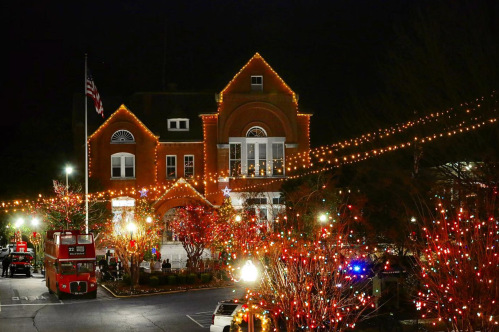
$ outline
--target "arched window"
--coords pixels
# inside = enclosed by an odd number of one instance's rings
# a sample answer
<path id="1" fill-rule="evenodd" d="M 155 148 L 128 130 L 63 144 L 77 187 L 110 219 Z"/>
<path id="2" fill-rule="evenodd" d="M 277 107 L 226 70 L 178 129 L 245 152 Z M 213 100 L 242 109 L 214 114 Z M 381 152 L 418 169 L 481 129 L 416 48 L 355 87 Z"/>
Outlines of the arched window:
<path id="1" fill-rule="evenodd" d="M 128 153 L 116 153 L 111 156 L 111 179 L 118 179 L 135 178 L 135 155 Z"/>
<path id="2" fill-rule="evenodd" d="M 135 141 L 134 137 L 129 131 L 125 130 L 118 130 L 112 135 L 111 139 L 111 143 L 118 144 L 135 143 Z"/>
<path id="3" fill-rule="evenodd" d="M 246 135 L 246 137 L 267 137 L 267 134 L 263 128 L 259 127 L 253 127 L 249 129 Z"/>

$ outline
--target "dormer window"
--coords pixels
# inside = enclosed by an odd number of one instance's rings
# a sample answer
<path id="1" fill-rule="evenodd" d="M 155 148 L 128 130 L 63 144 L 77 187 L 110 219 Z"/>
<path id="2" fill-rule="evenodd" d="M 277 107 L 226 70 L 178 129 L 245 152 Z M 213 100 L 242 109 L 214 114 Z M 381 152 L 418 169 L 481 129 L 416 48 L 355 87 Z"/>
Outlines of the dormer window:
<path id="1" fill-rule="evenodd" d="M 263 76 L 259 75 L 260 76 L 251 76 L 251 91 L 263 91 Z"/>
<path id="2" fill-rule="evenodd" d="M 168 119 L 168 130 L 171 131 L 189 131 L 189 119 L 185 118 L 176 118 L 174 119 Z"/>

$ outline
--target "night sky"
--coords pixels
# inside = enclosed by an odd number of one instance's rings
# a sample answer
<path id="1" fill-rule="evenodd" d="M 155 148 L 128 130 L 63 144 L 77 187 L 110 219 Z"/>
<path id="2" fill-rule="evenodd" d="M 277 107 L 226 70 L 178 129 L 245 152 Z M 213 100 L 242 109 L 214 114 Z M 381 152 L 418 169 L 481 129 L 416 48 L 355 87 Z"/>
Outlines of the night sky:
<path id="1" fill-rule="evenodd" d="M 64 162 L 74 160 L 71 127 L 72 96 L 84 90 L 84 54 L 88 53 L 90 67 L 100 94 L 126 96 L 139 91 L 160 91 L 170 83 L 176 83 L 180 90 L 203 90 L 219 92 L 255 52 L 259 52 L 300 97 L 300 107 L 316 112 L 312 120 L 312 145 L 331 143 L 355 133 L 354 123 L 349 116 L 356 100 L 369 100 L 384 88 L 380 67 L 395 44 L 399 29 L 410 23 L 419 12 L 431 12 L 432 1 L 410 1 L 406 0 L 308 1 L 275 0 L 259 1 L 205 1 L 14 1 L 2 6 L 4 70 L 2 120 L 0 124 L 2 139 L 1 159 L 0 198 L 9 199 L 50 189 L 51 179 L 61 177 Z M 496 10 L 495 2 L 484 0 L 484 4 Z M 97 117 L 91 102 L 88 115 Z M 106 118 L 114 111 L 104 106 Z"/>

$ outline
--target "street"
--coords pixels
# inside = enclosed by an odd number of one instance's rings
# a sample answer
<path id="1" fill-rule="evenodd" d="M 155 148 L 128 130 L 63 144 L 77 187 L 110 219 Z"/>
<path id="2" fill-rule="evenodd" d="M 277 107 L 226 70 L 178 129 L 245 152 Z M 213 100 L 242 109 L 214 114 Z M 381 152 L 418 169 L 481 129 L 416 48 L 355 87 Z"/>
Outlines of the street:
<path id="1" fill-rule="evenodd" d="M 54 295 L 48 293 L 43 276 L 35 273 L 31 278 L 20 276 L 0 279 L 0 332 L 7 332 L 81 331 L 152 331 L 185 332 L 208 331 L 210 326 L 212 314 L 218 301 L 243 295 L 243 289 L 228 288 L 209 290 L 201 290 L 133 298 L 114 298 L 105 290 L 99 287 L 97 299 L 67 299 L 61 301 Z"/>

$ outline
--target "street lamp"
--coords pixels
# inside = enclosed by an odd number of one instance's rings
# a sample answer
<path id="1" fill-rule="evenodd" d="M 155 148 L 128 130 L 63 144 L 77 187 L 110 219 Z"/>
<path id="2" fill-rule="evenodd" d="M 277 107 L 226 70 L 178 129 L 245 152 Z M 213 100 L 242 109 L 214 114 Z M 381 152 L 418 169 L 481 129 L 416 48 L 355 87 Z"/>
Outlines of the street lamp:
<path id="1" fill-rule="evenodd" d="M 133 260 L 134 252 L 132 249 L 132 245 L 133 247 L 135 246 L 133 242 L 133 232 L 136 231 L 137 228 L 135 224 L 131 222 L 129 223 L 128 223 L 126 227 L 127 229 L 130 233 L 130 245 L 129 245 L 131 257 L 130 268 L 130 277 L 131 287 L 131 291 L 133 291 L 133 281 L 134 283 L 133 276 Z"/>
<path id="2" fill-rule="evenodd" d="M 30 237 L 30 242 L 33 244 L 34 248 L 34 272 L 38 272 L 37 267 L 37 246 L 40 242 L 40 234 L 36 234 L 38 233 L 34 231 Z M 33 227 L 37 227 L 39 225 L 39 221 L 38 218 L 34 217 L 31 221 L 31 223 Z M 38 239 L 37 237 L 38 235 Z"/>
<path id="3" fill-rule="evenodd" d="M 68 222 L 69 222 L 68 218 L 69 208 L 69 190 L 68 175 L 72 173 L 73 169 L 72 167 L 68 165 L 65 169 L 66 177 L 66 192 L 67 204 L 66 217 L 66 221 L 67 225 L 66 229 L 69 229 Z"/>
<path id="4" fill-rule="evenodd" d="M 326 215 L 322 214 L 319 216 L 319 220 L 322 222 L 325 222 L 327 219 Z"/>
<path id="5" fill-rule="evenodd" d="M 258 272 L 256 267 L 251 260 L 247 260 L 241 271 L 241 280 L 242 280 L 248 283 L 253 283 L 257 280 Z M 252 309 L 250 294 L 248 294 L 248 332 L 254 332 L 254 318 L 253 307 Z"/>
<path id="6" fill-rule="evenodd" d="M 152 221 L 152 219 L 149 215 L 146 219 L 147 224 L 148 223 L 151 223 Z"/>

